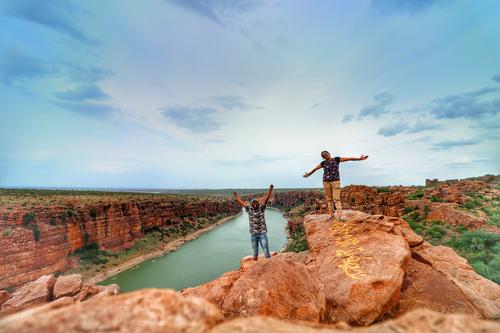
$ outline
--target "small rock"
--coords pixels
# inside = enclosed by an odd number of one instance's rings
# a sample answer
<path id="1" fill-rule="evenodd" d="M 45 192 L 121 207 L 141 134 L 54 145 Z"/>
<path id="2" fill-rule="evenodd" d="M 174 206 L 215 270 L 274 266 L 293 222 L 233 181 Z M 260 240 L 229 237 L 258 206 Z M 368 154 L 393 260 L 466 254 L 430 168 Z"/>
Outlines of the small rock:
<path id="1" fill-rule="evenodd" d="M 66 296 L 71 296 L 77 294 L 81 290 L 82 286 L 82 279 L 81 275 L 77 274 L 71 274 L 73 275 L 59 276 L 54 286 L 53 296 L 57 299 Z"/>
<path id="2" fill-rule="evenodd" d="M 13 293 L 10 298 L 2 306 L 1 310 L 2 314 L 7 314 L 22 310 L 35 305 L 43 304 L 49 302 L 52 294 L 52 290 L 56 281 L 53 275 L 44 275 L 36 280 L 24 285 Z"/>

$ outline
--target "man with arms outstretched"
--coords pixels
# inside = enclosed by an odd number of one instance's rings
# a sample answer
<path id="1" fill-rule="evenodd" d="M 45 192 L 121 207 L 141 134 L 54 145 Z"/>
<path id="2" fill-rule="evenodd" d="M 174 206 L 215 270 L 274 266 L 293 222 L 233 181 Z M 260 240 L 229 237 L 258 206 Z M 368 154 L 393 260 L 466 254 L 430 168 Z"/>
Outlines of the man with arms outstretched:
<path id="1" fill-rule="evenodd" d="M 305 173 L 302 177 L 306 178 L 313 174 L 316 171 L 322 168 L 324 169 L 323 184 L 325 195 L 327 199 L 329 211 L 333 218 L 335 210 L 336 212 L 337 210 L 338 218 L 342 219 L 341 191 L 340 186 L 339 166 L 340 162 L 353 161 L 360 161 L 365 160 L 369 157 L 366 155 L 361 155 L 361 157 L 334 157 L 333 159 L 328 151 L 324 151 L 320 153 L 323 161 L 310 171 Z"/>
<path id="2" fill-rule="evenodd" d="M 241 199 L 235 191 L 233 194 L 239 204 L 244 207 L 249 217 L 249 229 L 251 236 L 251 240 L 253 251 L 254 260 L 258 260 L 259 242 L 262 247 L 266 258 L 271 258 L 270 252 L 268 247 L 267 230 L 265 219 L 265 209 L 271 195 L 274 186 L 271 184 L 262 204 L 255 198 L 251 200 L 250 204 L 249 204 Z"/>

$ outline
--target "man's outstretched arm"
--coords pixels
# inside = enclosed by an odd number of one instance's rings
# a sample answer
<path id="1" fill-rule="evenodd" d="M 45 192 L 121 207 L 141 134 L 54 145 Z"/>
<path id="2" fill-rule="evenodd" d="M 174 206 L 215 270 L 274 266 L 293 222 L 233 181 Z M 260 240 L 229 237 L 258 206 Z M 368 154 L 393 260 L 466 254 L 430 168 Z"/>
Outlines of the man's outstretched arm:
<path id="1" fill-rule="evenodd" d="M 264 200 L 264 201 L 263 205 L 266 206 L 269 200 L 273 190 L 274 186 L 271 184 Z"/>
<path id="2" fill-rule="evenodd" d="M 303 176 L 305 178 L 309 177 L 311 175 L 318 170 L 322 168 L 321 164 L 319 164 L 309 172 L 305 172 Z"/>
<path id="3" fill-rule="evenodd" d="M 340 162 L 353 161 L 357 161 L 366 160 L 368 157 L 368 155 L 361 155 L 361 157 L 340 157 Z"/>
<path id="4" fill-rule="evenodd" d="M 241 206 L 246 207 L 248 204 L 244 201 L 238 196 L 237 192 L 233 192 L 233 195 L 237 201 Z"/>

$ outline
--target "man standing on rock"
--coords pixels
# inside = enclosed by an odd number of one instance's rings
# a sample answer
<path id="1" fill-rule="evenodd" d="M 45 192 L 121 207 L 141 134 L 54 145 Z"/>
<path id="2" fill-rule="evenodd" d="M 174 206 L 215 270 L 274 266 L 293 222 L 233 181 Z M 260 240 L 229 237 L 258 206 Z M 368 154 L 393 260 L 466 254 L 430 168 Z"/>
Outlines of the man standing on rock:
<path id="1" fill-rule="evenodd" d="M 337 211 L 337 218 L 342 219 L 341 190 L 340 184 L 339 167 L 339 162 L 367 160 L 368 156 L 366 155 L 361 155 L 361 157 L 334 157 L 333 159 L 328 151 L 322 151 L 321 154 L 323 161 L 310 171 L 305 173 L 303 176 L 305 179 L 321 168 L 324 168 L 323 183 L 324 192 L 328 203 L 329 212 L 334 218 L 334 212 Z"/>
<path id="2" fill-rule="evenodd" d="M 274 186 L 271 184 L 262 204 L 255 198 L 251 200 L 250 204 L 244 201 L 238 196 L 237 192 L 233 192 L 233 194 L 239 204 L 244 207 L 249 217 L 249 229 L 251 236 L 251 240 L 253 251 L 253 260 L 258 260 L 259 242 L 262 247 L 266 258 L 271 258 L 271 256 L 268 245 L 267 230 L 265 219 L 265 210 Z"/>

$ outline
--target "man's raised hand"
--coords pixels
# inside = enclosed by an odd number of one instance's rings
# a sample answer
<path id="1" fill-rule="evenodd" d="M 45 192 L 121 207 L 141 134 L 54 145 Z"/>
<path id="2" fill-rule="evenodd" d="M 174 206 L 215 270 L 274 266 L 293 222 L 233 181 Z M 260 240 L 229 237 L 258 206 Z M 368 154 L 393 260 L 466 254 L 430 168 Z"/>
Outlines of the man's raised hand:
<path id="1" fill-rule="evenodd" d="M 272 183 L 269 188 L 272 189 L 274 188 L 274 185 Z"/>
<path id="2" fill-rule="evenodd" d="M 307 172 L 305 172 L 303 176 L 305 178 L 309 177 L 311 175 Z"/>
<path id="3" fill-rule="evenodd" d="M 360 160 L 366 160 L 368 157 L 368 155 L 361 155 Z"/>

